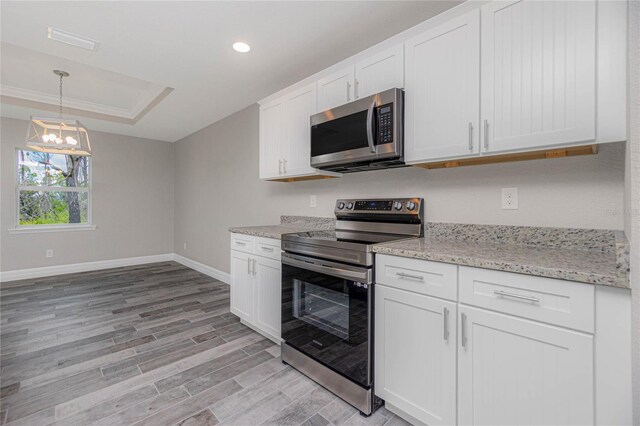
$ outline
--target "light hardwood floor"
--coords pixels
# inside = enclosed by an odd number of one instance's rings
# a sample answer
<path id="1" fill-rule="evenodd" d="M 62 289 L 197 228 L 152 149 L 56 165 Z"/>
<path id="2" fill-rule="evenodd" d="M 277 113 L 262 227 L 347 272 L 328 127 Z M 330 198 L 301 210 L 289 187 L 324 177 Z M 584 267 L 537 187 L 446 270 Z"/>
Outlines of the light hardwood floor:
<path id="1" fill-rule="evenodd" d="M 154 264 L 3 283 L 1 289 L 0 424 L 23 425 L 129 425 L 205 425 L 214 424 L 257 425 L 401 425 L 407 423 L 383 408 L 368 418 L 361 417 L 356 410 L 281 361 L 278 346 L 243 325 L 229 311 L 229 289 L 227 285 L 174 262 Z"/>

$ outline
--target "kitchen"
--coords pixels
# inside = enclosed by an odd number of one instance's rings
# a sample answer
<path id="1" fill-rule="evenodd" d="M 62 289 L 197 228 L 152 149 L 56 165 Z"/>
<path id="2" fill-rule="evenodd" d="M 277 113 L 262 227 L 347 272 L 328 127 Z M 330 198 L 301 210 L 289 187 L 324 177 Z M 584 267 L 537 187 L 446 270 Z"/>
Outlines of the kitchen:
<path id="1" fill-rule="evenodd" d="M 3 97 L 3 195 L 2 278 L 4 322 L 2 384 L 5 421 L 45 424 L 52 419 L 68 425 L 107 409 L 111 424 L 193 422 L 251 424 L 386 424 L 637 424 L 637 401 L 632 382 L 638 371 L 635 225 L 637 112 L 637 5 L 633 2 L 520 2 L 469 2 L 434 6 L 431 15 L 308 73 L 300 72 L 252 103 L 172 144 L 139 139 L 127 146 L 112 133 L 93 133 L 92 215 L 97 229 L 68 233 L 73 248 L 54 240 L 56 232 L 7 231 L 13 224 L 14 150 L 21 145 L 31 110 Z M 133 327 L 117 360 L 83 361 L 89 369 L 99 365 L 103 381 L 111 380 L 109 362 L 121 363 L 125 375 L 84 391 L 68 374 L 85 373 L 81 362 L 32 373 L 26 367 L 42 368 L 27 356 L 34 350 L 45 359 L 47 351 L 96 333 L 59 329 L 55 338 L 37 336 L 50 326 L 27 318 L 33 303 L 24 292 L 41 285 L 64 291 L 64 278 L 80 291 L 81 284 L 102 283 L 117 289 L 117 279 L 146 286 L 128 299 L 116 299 L 112 310 L 135 316 L 114 323 L 114 327 Z M 126 150 L 132 164 L 122 163 L 115 186 L 124 194 L 133 164 L 153 177 L 134 185 L 150 193 L 147 208 L 133 191 L 126 200 L 133 208 L 158 214 L 116 219 L 105 217 L 105 163 Z M 355 329 L 364 334 L 369 356 L 365 363 L 366 385 L 319 355 L 325 342 L 349 343 Z M 321 150 L 344 141 L 326 134 L 349 128 L 340 117 L 354 117 L 361 155 L 355 166 L 351 156 L 339 164 L 314 156 L 314 139 Z M 371 145 L 390 137 L 404 145 L 378 163 L 370 163 Z M 160 416 L 136 417 L 134 409 L 168 393 L 179 398 L 161 407 Z M 151 394 L 119 411 L 114 398 L 130 384 Z M 245 339 L 249 347 L 229 366 L 215 363 Z M 241 368 L 246 357 L 264 362 L 228 377 L 221 372 L 231 366 Z M 317 303 L 329 303 L 338 311 L 333 317 L 311 316 Z M 293 323 L 312 344 L 301 351 L 289 331 Z M 341 278 L 318 271 L 328 266 L 364 275 Z M 36 260 L 26 254 L 35 246 L 37 255 L 56 244 L 53 259 Z M 53 383 L 70 392 L 44 403 Z M 164 302 L 180 273 L 186 277 L 171 302 Z M 128 225 L 134 240 L 125 249 L 117 242 Z M 547 34 L 553 20 L 557 35 L 535 45 L 536 36 Z M 191 341 L 161 352 L 173 336 Z M 117 230 L 99 240 L 112 221 L 127 221 Z M 367 293 L 365 315 L 351 304 Z M 328 293 L 319 289 L 325 280 L 344 289 Z M 239 60 L 248 62 L 260 49 L 253 45 Z M 152 162 L 142 155 L 154 146 L 160 158 Z M 180 93 L 175 85 L 158 107 Z M 255 383 L 261 378 L 274 386 L 268 392 Z M 147 265 L 155 272 L 148 279 L 139 265 Z M 515 65 L 502 68 L 507 53 Z M 277 380 L 286 375 L 292 389 Z M 77 73 L 63 81 L 70 87 Z M 333 127 L 321 135 L 323 123 Z"/>

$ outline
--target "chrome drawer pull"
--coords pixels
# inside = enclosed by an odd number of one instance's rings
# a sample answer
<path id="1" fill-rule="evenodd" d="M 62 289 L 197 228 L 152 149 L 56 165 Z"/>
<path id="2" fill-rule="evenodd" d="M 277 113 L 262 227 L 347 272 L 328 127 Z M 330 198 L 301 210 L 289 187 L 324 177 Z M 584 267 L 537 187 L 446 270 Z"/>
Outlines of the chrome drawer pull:
<path id="1" fill-rule="evenodd" d="M 449 324 L 448 326 L 449 318 L 449 309 L 445 307 L 443 311 L 443 315 L 444 339 L 446 342 L 449 338 Z"/>
<path id="2" fill-rule="evenodd" d="M 261 246 L 260 249 L 264 251 L 272 252 L 275 250 L 272 248 Z"/>
<path id="3" fill-rule="evenodd" d="M 237 245 L 246 246 L 246 243 L 245 242 L 235 241 L 234 243 Z"/>
<path id="4" fill-rule="evenodd" d="M 402 278 L 413 279 L 420 281 L 424 281 L 424 277 L 422 276 L 420 276 L 408 274 L 401 272 L 397 272 L 396 275 Z"/>
<path id="5" fill-rule="evenodd" d="M 467 316 L 465 313 L 461 313 L 461 344 L 463 348 L 466 348 L 467 342 L 467 333 L 466 328 Z"/>
<path id="6" fill-rule="evenodd" d="M 494 290 L 494 294 L 495 294 L 499 296 L 508 297 L 517 299 L 529 301 L 535 303 L 539 303 L 540 301 L 538 298 L 530 296 L 526 296 L 513 293 L 506 292 L 501 290 Z"/>

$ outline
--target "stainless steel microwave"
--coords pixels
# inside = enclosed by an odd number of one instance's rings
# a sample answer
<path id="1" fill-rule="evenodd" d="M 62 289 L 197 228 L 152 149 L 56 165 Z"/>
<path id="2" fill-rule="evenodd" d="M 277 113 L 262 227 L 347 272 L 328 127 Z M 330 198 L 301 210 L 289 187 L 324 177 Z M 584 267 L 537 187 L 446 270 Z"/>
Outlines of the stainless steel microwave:
<path id="1" fill-rule="evenodd" d="M 403 90 L 395 88 L 345 104 L 311 116 L 311 166 L 325 170 L 343 173 L 404 166 L 403 145 Z"/>

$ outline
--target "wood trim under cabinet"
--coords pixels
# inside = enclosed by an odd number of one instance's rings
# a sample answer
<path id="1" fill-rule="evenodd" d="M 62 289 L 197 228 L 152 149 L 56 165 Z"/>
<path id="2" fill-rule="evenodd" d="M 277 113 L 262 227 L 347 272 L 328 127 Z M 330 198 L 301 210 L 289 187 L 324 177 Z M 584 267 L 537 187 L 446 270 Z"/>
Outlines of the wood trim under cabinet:
<path id="1" fill-rule="evenodd" d="M 500 163 L 552 158 L 560 158 L 572 156 L 587 155 L 593 155 L 598 153 L 598 146 L 594 145 L 545 150 L 541 151 L 525 152 L 486 156 L 446 161 L 433 162 L 427 163 L 414 164 L 411 166 L 429 169 L 447 168 L 476 165 Z"/>
<path id="2" fill-rule="evenodd" d="M 275 182 L 292 182 L 303 181 L 323 179 L 330 179 L 339 177 L 340 176 L 318 175 L 312 175 L 312 176 L 290 177 L 286 178 L 274 179 L 268 179 L 268 181 Z"/>

